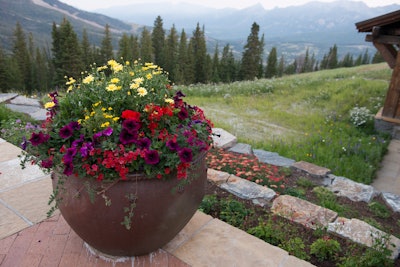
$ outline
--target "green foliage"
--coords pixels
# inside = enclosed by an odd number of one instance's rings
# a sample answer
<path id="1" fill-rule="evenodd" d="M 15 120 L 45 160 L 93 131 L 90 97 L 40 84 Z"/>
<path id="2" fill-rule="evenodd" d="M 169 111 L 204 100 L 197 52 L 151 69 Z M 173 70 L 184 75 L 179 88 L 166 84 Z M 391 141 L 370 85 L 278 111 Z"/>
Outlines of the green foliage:
<path id="1" fill-rule="evenodd" d="M 35 121 L 31 118 L 25 114 L 17 112 L 12 111 L 5 106 L 4 104 L 0 104 L 0 138 L 4 139 L 13 144 L 20 147 L 22 142 L 23 142 L 24 138 L 29 138 L 30 134 L 34 131 L 38 129 L 39 127 Z"/>
<path id="2" fill-rule="evenodd" d="M 205 195 L 199 207 L 199 210 L 207 214 L 209 214 L 214 211 L 215 211 L 216 206 L 218 205 L 218 201 L 215 195 Z"/>
<path id="3" fill-rule="evenodd" d="M 391 214 L 390 210 L 384 205 L 376 201 L 373 201 L 368 204 L 370 210 L 377 216 L 384 219 L 389 218 Z"/>
<path id="4" fill-rule="evenodd" d="M 265 221 L 261 220 L 258 226 L 249 229 L 247 232 L 252 235 L 256 236 L 256 237 L 261 239 L 270 244 L 277 246 L 283 243 L 287 236 L 286 235 L 284 231 L 281 231 L 275 221 L 270 218 L 269 219 Z"/>
<path id="5" fill-rule="evenodd" d="M 287 195 L 289 195 L 303 199 L 307 198 L 306 197 L 305 194 L 305 190 L 303 188 L 293 187 L 288 187 L 284 190 L 284 194 Z"/>
<path id="6" fill-rule="evenodd" d="M 315 186 L 315 184 L 309 179 L 302 177 L 300 177 L 296 182 L 297 185 L 304 188 L 309 189 L 314 188 Z"/>
<path id="7" fill-rule="evenodd" d="M 379 236 L 374 239 L 373 246 L 370 248 L 366 248 L 364 252 L 360 255 L 361 254 L 351 254 L 352 250 L 348 251 L 346 257 L 340 259 L 339 267 L 356 267 L 360 266 L 367 267 L 390 267 L 394 266 L 394 262 L 390 257 L 392 253 L 388 248 L 389 239 L 389 235 L 385 235 L 383 236 Z"/>
<path id="8" fill-rule="evenodd" d="M 328 237 L 323 237 L 325 238 L 320 238 L 313 242 L 310 247 L 310 253 L 316 256 L 320 261 L 329 260 L 333 260 L 340 251 L 341 251 L 341 247 L 339 242 L 335 240 Z"/>
<path id="9" fill-rule="evenodd" d="M 342 210 L 341 206 L 337 203 L 336 195 L 332 192 L 324 187 L 319 186 L 314 188 L 313 191 L 316 195 L 318 199 L 319 205 L 323 206 L 324 207 L 335 211 Z"/>
<path id="10" fill-rule="evenodd" d="M 227 199 L 220 200 L 221 211 L 220 215 L 220 219 L 228 223 L 233 226 L 238 227 L 240 227 L 243 223 L 245 221 L 246 217 L 250 215 L 250 210 L 246 208 L 244 204 L 238 201 L 229 198 Z"/>
<path id="11" fill-rule="evenodd" d="M 304 243 L 301 238 L 297 237 L 293 238 L 291 238 L 286 240 L 281 244 L 278 246 L 280 247 L 287 251 L 290 254 L 298 258 L 308 261 L 310 258 L 310 257 L 305 249 L 306 247 Z"/>

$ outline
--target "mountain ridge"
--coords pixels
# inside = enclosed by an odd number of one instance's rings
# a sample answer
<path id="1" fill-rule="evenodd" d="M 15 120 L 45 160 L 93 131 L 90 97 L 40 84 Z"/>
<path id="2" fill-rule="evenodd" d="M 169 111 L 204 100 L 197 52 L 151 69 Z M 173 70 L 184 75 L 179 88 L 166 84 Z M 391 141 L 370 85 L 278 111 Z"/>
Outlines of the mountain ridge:
<path id="1" fill-rule="evenodd" d="M 84 29 L 86 29 L 91 43 L 99 46 L 103 37 L 105 25 L 108 24 L 113 35 L 113 45 L 116 50 L 118 46 L 118 40 L 123 33 L 132 34 L 139 34 L 144 27 L 151 28 L 156 17 L 160 15 L 163 20 L 164 28 L 168 31 L 174 24 L 179 33 L 183 28 L 189 36 L 198 23 L 204 26 L 208 48 L 211 54 L 217 43 L 220 48 L 229 43 L 235 53 L 239 58 L 253 21 L 260 25 L 260 35 L 265 34 L 265 55 L 274 46 L 278 48 L 278 54 L 284 54 L 287 59 L 292 59 L 304 53 L 308 49 L 320 59 L 333 44 L 337 44 L 339 51 L 339 56 L 349 52 L 356 56 L 367 49 L 375 50 L 370 43 L 365 43 L 363 34 L 358 34 L 354 24 L 359 21 L 400 9 L 400 5 L 392 5 L 376 8 L 370 8 L 362 2 L 341 0 L 329 3 L 314 1 L 304 5 L 266 10 L 260 4 L 241 9 L 226 8 L 218 9 L 204 7 L 200 5 L 178 4 L 167 6 L 160 4 L 136 4 L 108 9 L 109 14 L 103 10 L 98 9 L 93 12 L 84 11 L 56 0 L 0 0 L 0 43 L 7 51 L 11 51 L 13 34 L 17 20 L 19 21 L 25 32 L 33 34 L 35 43 L 40 47 L 51 47 L 51 38 L 52 24 L 61 22 L 65 16 L 70 22 L 80 38 Z"/>

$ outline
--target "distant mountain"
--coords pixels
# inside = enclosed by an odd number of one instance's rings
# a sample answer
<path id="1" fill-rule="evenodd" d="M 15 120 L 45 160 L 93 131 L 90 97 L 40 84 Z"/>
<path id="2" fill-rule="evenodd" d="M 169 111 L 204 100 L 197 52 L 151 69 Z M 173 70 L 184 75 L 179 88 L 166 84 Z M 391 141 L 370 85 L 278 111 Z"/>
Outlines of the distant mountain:
<path id="1" fill-rule="evenodd" d="M 64 17 L 68 19 L 74 28 L 74 31 L 80 36 L 85 28 L 86 29 L 91 42 L 99 45 L 104 35 L 105 24 L 109 25 L 113 35 L 119 36 L 124 32 L 129 32 L 134 33 L 138 31 L 141 26 L 133 23 L 127 23 L 117 19 L 111 18 L 101 14 L 83 11 L 70 6 L 56 0 L 0 0 L 0 45 L 5 49 L 10 51 L 12 44 L 12 39 L 17 21 L 21 24 L 26 34 L 32 33 L 35 44 L 39 47 L 46 46 L 51 49 L 51 34 L 53 22 L 60 23 Z M 115 38 L 115 42 L 118 40 Z"/>
<path id="2" fill-rule="evenodd" d="M 259 4 L 240 10 L 231 8 L 219 9 L 203 7 L 200 3 L 196 5 L 184 3 L 174 4 L 152 2 L 122 6 L 117 6 L 106 9 L 98 9 L 97 12 L 126 21 L 149 25 L 153 25 L 155 19 L 158 15 L 162 17 L 165 29 L 169 29 L 174 24 L 178 30 L 184 28 L 187 33 L 191 33 L 198 23 L 205 26 L 206 35 L 215 39 L 222 45 L 228 41 L 236 51 L 240 52 L 250 32 L 252 23 L 255 22 L 260 25 L 260 34 L 265 34 L 266 52 L 273 46 L 277 46 L 279 53 L 284 53 L 291 58 L 297 54 L 304 53 L 307 47 L 319 57 L 328 52 L 329 48 L 336 43 L 339 48 L 339 55 L 349 52 L 357 55 L 363 52 L 366 48 L 371 47 L 370 52 L 375 51 L 373 47 L 364 41 L 365 34 L 358 34 L 355 26 L 356 22 L 400 9 L 400 5 L 391 5 L 383 7 L 369 8 L 364 2 L 340 0 L 331 3 L 311 2 L 304 5 L 266 10 Z"/>

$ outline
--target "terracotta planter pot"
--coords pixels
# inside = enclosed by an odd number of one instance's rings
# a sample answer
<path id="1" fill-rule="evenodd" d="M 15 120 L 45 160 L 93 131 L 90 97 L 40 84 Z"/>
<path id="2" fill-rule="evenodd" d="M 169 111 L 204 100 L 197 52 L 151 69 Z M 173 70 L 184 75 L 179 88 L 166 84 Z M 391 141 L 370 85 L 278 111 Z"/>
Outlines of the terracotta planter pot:
<path id="1" fill-rule="evenodd" d="M 205 183 L 207 179 L 207 171 L 204 154 L 195 163 L 187 178 L 192 182 L 183 186 L 178 186 L 179 182 L 176 176 L 166 180 L 146 179 L 140 175 L 130 175 L 127 181 L 119 181 L 104 191 L 107 198 L 111 201 L 111 205 L 106 205 L 104 198 L 99 194 L 95 195 L 94 203 L 91 202 L 84 183 L 89 183 L 101 192 L 101 186 L 106 187 L 111 184 L 104 184 L 85 178 L 67 177 L 59 191 L 58 196 L 62 198 L 59 207 L 62 215 L 73 230 L 87 243 L 94 248 L 104 253 L 115 256 L 133 256 L 147 254 L 165 245 L 177 235 L 188 222 L 196 211 L 205 193 Z M 121 223 L 127 214 L 124 210 L 132 204 L 133 196 L 136 198 L 133 210 L 131 229 L 127 230 Z M 53 188 L 56 188 L 58 179 L 63 177 L 55 172 L 53 177 Z"/>

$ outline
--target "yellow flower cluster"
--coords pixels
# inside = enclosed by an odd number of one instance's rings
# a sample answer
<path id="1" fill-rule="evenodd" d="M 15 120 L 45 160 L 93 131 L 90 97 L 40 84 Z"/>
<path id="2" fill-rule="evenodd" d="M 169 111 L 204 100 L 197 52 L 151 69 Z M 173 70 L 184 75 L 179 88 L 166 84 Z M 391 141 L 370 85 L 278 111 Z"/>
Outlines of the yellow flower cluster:
<path id="1" fill-rule="evenodd" d="M 110 67 L 113 72 L 116 73 L 123 70 L 123 65 L 122 65 L 116 61 L 114 60 L 109 60 L 107 63 Z"/>

